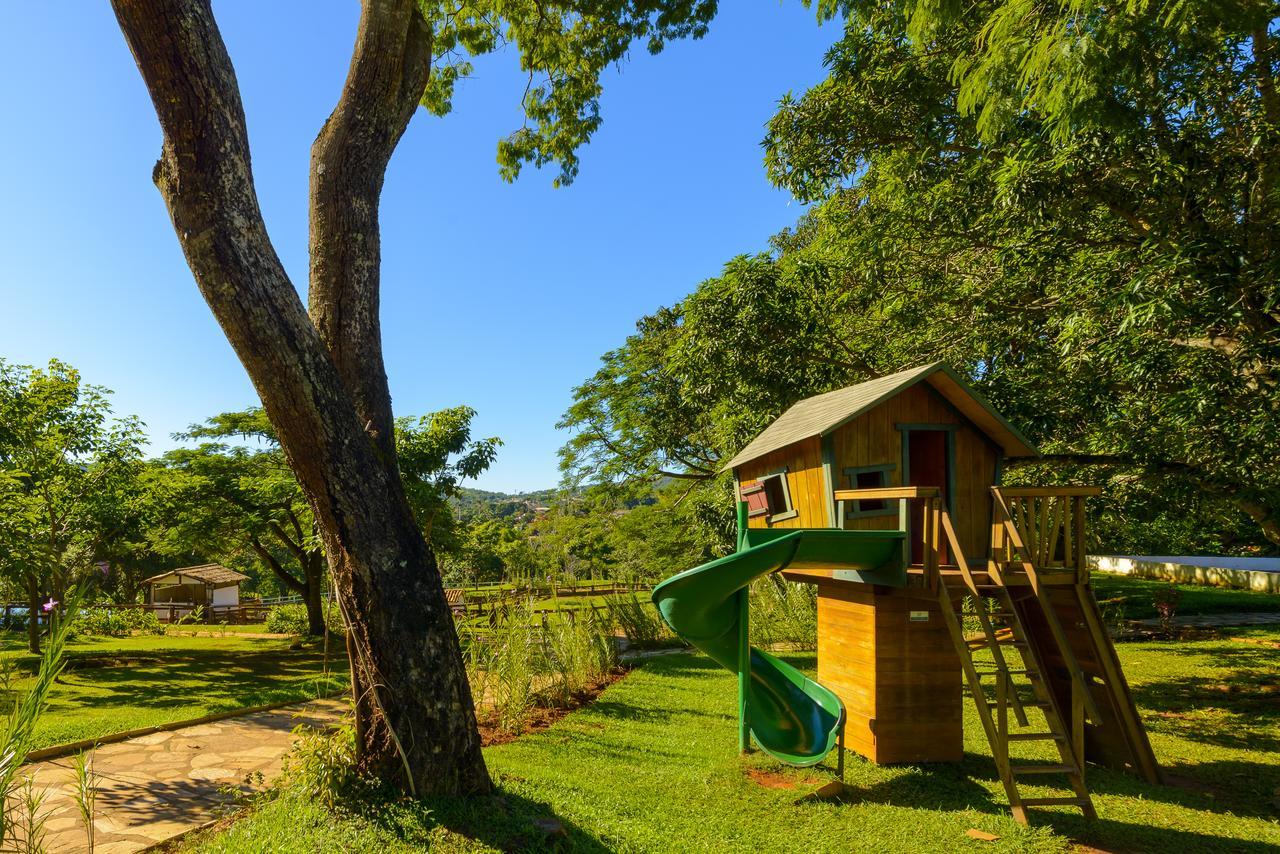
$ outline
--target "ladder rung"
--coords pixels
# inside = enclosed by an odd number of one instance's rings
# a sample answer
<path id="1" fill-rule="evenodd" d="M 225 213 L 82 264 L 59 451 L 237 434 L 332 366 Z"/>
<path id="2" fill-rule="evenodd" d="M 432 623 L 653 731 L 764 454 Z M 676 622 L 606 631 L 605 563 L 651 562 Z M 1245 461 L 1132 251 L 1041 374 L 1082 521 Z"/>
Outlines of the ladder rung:
<path id="1" fill-rule="evenodd" d="M 1013 676 L 1022 675 L 1031 678 L 1038 678 L 1039 675 L 1038 671 L 1027 669 L 1009 669 L 1005 671 L 1006 675 Z M 978 671 L 977 673 L 980 678 L 998 675 L 1003 671 L 997 670 L 988 670 Z"/>
<path id="2" fill-rule="evenodd" d="M 1023 741 L 1046 740 L 1065 741 L 1065 737 L 1059 734 L 1050 732 L 1042 732 L 1024 733 L 1010 733 L 1005 736 L 1008 741 Z"/>
<path id="3" fill-rule="evenodd" d="M 1021 800 L 1021 805 L 1025 807 L 1032 806 L 1074 806 L 1083 807 L 1089 804 L 1088 800 L 1080 798 L 1057 797 L 1059 798 L 1034 798 Z"/>
<path id="4" fill-rule="evenodd" d="M 1078 772 L 1074 765 L 1066 764 L 1049 764 L 1047 765 L 1015 765 L 1010 767 L 1014 774 L 1023 774 L 1027 775 L 1036 774 L 1074 774 Z"/>
<path id="5" fill-rule="evenodd" d="M 1019 704 L 1025 708 L 1037 708 L 1046 709 L 1050 708 L 1049 702 L 1034 700 L 1023 700 L 1019 699 Z M 992 701 L 988 701 L 987 704 L 989 708 L 993 708 L 997 707 L 998 703 Z"/>

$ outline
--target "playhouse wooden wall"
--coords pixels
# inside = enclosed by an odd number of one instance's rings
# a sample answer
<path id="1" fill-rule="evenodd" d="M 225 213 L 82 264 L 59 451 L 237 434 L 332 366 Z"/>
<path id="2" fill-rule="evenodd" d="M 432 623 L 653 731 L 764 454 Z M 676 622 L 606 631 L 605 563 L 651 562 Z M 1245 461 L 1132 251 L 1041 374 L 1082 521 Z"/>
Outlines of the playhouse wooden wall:
<path id="1" fill-rule="evenodd" d="M 1001 451 L 929 385 L 920 382 L 822 438 L 812 437 L 744 464 L 736 470 L 740 484 L 786 468 L 789 493 L 797 516 L 770 524 L 763 516 L 750 519 L 751 527 L 827 527 L 834 524 L 829 501 L 832 489 L 851 488 L 842 471 L 847 468 L 893 464 L 886 480 L 886 486 L 903 486 L 902 425 L 954 425 L 954 494 L 949 503 L 952 519 L 967 560 L 984 563 L 988 555 L 992 509 L 990 487 L 996 484 Z M 898 527 L 896 516 L 847 519 L 845 527 L 852 529 L 881 529 Z M 824 468 L 824 442 L 830 456 L 830 480 Z"/>
<path id="2" fill-rule="evenodd" d="M 830 527 L 833 523 L 828 520 L 828 504 L 830 489 L 826 484 L 823 463 L 821 441 L 818 437 L 812 437 L 748 462 L 736 469 L 739 484 L 772 474 L 785 468 L 792 505 L 797 512 L 797 516 L 770 524 L 763 516 L 749 519 L 749 527 L 795 528 L 810 527 Z"/>

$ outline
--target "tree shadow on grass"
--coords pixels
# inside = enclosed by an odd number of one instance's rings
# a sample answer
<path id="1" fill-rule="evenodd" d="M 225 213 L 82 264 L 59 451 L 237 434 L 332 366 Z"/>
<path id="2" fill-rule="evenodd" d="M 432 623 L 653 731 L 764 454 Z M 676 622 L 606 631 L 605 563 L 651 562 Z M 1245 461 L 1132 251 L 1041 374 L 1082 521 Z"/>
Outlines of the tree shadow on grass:
<path id="1" fill-rule="evenodd" d="M 1087 784 L 1094 794 L 1111 795 L 1164 803 L 1195 810 L 1214 813 L 1227 813 L 1273 820 L 1277 817 L 1277 810 L 1273 802 L 1275 791 L 1280 790 L 1280 767 L 1240 761 L 1223 760 L 1197 763 L 1187 763 L 1165 769 L 1166 785 L 1154 786 L 1132 775 L 1090 765 L 1086 773 Z"/>
<path id="2" fill-rule="evenodd" d="M 584 828 L 560 816 L 546 803 L 521 796 L 499 786 L 492 796 L 466 798 L 429 798 L 416 802 L 399 801 L 392 809 L 385 803 L 365 803 L 366 814 L 386 831 L 412 845 L 423 830 L 438 826 L 493 849 L 504 851 L 554 851 L 559 850 L 603 854 L 614 850 Z"/>
<path id="3" fill-rule="evenodd" d="M 1166 727 L 1178 737 L 1215 747 L 1280 752 L 1280 685 L 1275 668 L 1275 659 L 1271 658 L 1265 666 L 1237 668 L 1226 674 L 1203 676 L 1193 673 L 1135 685 L 1131 690 L 1146 722 L 1155 732 Z M 1240 717 L 1240 726 L 1207 724 L 1202 715 L 1210 709 Z"/>
<path id="4" fill-rule="evenodd" d="M 935 764 L 904 767 L 903 772 L 889 779 L 864 786 L 846 783 L 844 792 L 833 800 L 837 803 L 852 805 L 870 803 L 894 806 L 951 811 L 969 810 L 997 814 L 1007 811 L 1007 805 L 996 801 L 989 790 L 974 780 L 970 761 L 960 764 Z"/>

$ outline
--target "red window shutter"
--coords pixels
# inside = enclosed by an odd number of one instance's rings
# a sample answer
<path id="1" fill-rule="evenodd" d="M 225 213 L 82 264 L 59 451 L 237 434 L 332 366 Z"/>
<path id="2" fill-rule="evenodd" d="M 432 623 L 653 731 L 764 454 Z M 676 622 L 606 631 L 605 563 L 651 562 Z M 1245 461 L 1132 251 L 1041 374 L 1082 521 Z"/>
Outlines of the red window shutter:
<path id="1" fill-rule="evenodd" d="M 765 488 L 759 481 L 750 481 L 742 484 L 740 490 L 741 495 L 748 505 L 748 517 L 754 517 L 769 514 L 768 498 Z"/>

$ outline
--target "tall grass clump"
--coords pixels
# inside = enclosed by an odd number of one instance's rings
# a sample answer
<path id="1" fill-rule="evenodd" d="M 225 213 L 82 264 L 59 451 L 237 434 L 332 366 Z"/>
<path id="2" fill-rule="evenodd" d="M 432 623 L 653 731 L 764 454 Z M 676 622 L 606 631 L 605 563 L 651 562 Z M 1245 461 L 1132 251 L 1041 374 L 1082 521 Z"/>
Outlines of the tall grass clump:
<path id="1" fill-rule="evenodd" d="M 52 611 L 48 634 L 44 641 L 43 652 L 34 684 L 16 700 L 0 728 L 0 842 L 6 850 L 34 851 L 42 848 L 43 822 L 40 811 L 43 794 L 33 789 L 29 778 L 24 782 L 19 780 L 18 771 L 25 757 L 32 748 L 36 724 L 47 706 L 50 693 L 65 664 L 65 650 L 74 622 L 64 615 L 78 613 L 81 597 L 77 590 L 67 595 L 63 611 Z"/>
<path id="2" fill-rule="evenodd" d="M 750 587 L 749 621 L 754 643 L 764 646 L 786 646 L 796 649 L 815 649 L 817 639 L 816 586 L 790 583 L 775 575 L 770 575 L 755 580 Z"/>
<path id="3" fill-rule="evenodd" d="M 507 619 L 492 627 L 482 642 L 486 649 L 479 665 L 485 672 L 485 696 L 476 700 L 485 703 L 496 713 L 498 727 L 506 731 L 518 734 L 526 727 L 535 704 L 536 682 L 543 663 L 541 632 L 533 624 L 530 603 L 517 604 L 510 608 Z"/>
<path id="4" fill-rule="evenodd" d="M 652 648 L 667 645 L 676 639 L 650 601 L 633 593 L 607 597 L 606 603 L 614 623 L 624 634 L 630 646 L 637 648 Z"/>
<path id="5" fill-rule="evenodd" d="M 74 786 L 74 796 L 86 836 L 86 853 L 91 854 L 95 851 L 95 830 L 94 821 L 96 810 L 96 802 L 100 779 L 95 771 L 88 751 L 82 751 L 73 758 L 73 767 L 75 775 Z"/>
<path id="6" fill-rule="evenodd" d="M 617 666 L 617 654 L 609 626 L 591 610 L 585 609 L 578 612 L 568 612 L 565 619 L 549 625 L 545 632 L 547 657 L 556 677 L 554 687 L 561 703 L 567 703 L 576 695 L 604 679 Z"/>
<path id="7" fill-rule="evenodd" d="M 467 672 L 479 718 L 506 733 L 520 734 L 527 728 L 537 708 L 562 708 L 571 704 L 580 694 L 605 680 L 618 663 L 610 621 L 586 609 L 573 613 L 535 614 L 530 600 L 512 605 L 502 619 L 489 626 L 461 625 L 459 630 Z"/>

